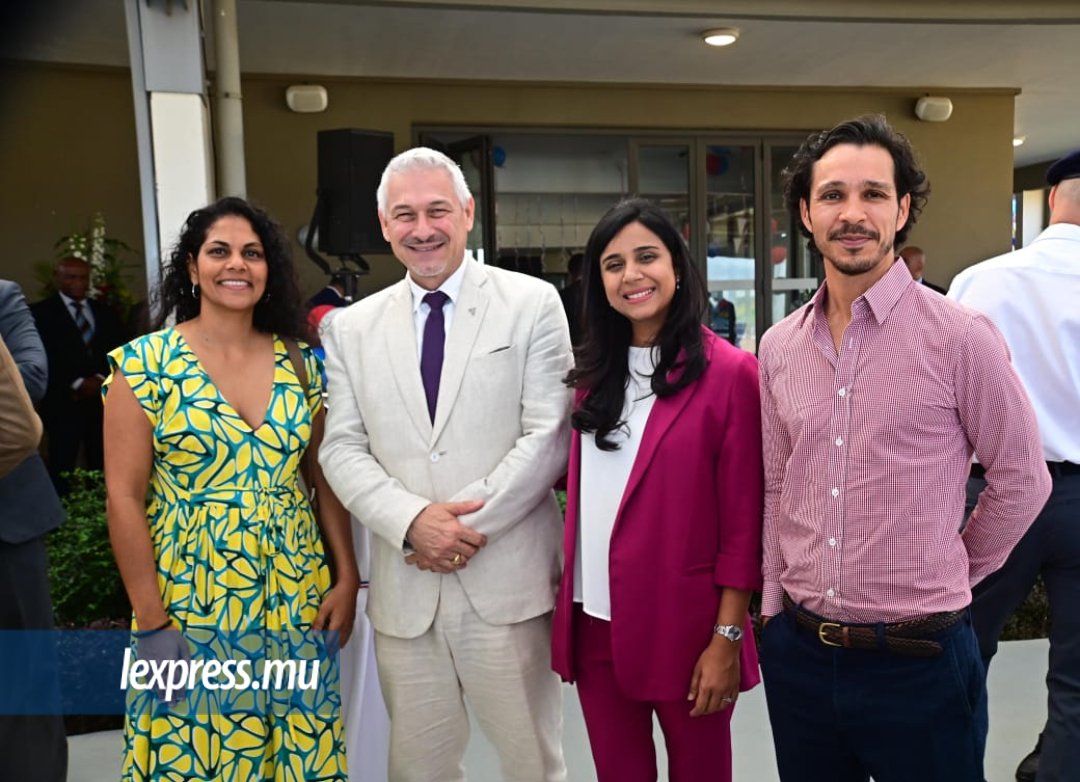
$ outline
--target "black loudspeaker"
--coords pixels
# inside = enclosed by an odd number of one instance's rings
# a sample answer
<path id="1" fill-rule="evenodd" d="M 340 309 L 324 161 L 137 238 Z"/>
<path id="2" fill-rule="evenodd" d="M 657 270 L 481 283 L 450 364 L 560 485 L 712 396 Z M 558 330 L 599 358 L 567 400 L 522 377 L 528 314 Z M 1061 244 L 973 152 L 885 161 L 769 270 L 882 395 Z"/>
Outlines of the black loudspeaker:
<path id="1" fill-rule="evenodd" d="M 337 256 L 354 256 L 366 253 L 390 253 L 390 246 L 383 238 L 377 214 L 376 191 L 383 171 L 394 155 L 394 138 L 392 133 L 352 129 L 323 130 L 317 133 L 318 171 L 318 189 L 320 201 L 320 214 L 318 222 L 318 247 L 325 254 Z"/>

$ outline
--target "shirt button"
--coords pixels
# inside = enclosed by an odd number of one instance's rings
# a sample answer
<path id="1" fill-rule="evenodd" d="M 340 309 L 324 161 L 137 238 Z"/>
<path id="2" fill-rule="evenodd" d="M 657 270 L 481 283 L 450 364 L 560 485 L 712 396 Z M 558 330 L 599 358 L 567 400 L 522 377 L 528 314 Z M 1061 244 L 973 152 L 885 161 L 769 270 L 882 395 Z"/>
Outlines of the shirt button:
<path id="1" fill-rule="evenodd" d="M 440 460 L 440 456 L 438 452 L 432 452 L 430 456 L 430 459 L 432 463 L 436 463 Z"/>
<path id="2" fill-rule="evenodd" d="M 835 547 L 836 545 L 836 539 L 834 538 L 830 538 L 827 544 L 831 547 Z"/>
<path id="3" fill-rule="evenodd" d="M 838 391 L 838 395 L 843 398 L 846 394 L 846 389 L 842 387 Z"/>
<path id="4" fill-rule="evenodd" d="M 839 496 L 840 490 L 839 492 L 839 488 L 834 487 L 831 492 L 831 493 L 834 498 Z"/>
<path id="5" fill-rule="evenodd" d="M 835 592 L 834 589 L 830 588 L 831 589 L 828 589 L 826 593 L 829 598 L 830 596 L 830 598 L 835 596 Z"/>
<path id="6" fill-rule="evenodd" d="M 837 437 L 835 441 L 835 445 L 839 447 L 843 445 L 843 440 L 841 437 Z"/>

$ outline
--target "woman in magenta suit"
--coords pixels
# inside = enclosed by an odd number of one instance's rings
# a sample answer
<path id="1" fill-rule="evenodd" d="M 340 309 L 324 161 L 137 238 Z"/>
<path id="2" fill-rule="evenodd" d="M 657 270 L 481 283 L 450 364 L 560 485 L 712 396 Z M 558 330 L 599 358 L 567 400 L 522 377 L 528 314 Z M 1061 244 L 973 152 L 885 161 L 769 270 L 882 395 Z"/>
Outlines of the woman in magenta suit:
<path id="1" fill-rule="evenodd" d="M 576 389 L 564 544 L 565 568 L 554 617 L 553 667 L 577 686 L 600 782 L 655 782 L 657 774 L 651 727 L 654 712 L 664 733 L 671 782 L 718 782 L 731 779 L 730 720 L 738 695 L 759 682 L 757 657 L 747 611 L 751 591 L 761 586 L 762 465 L 757 361 L 700 326 L 707 306 L 707 289 L 678 231 L 655 205 L 637 198 L 617 205 L 600 220 L 587 243 L 583 273 L 584 340 L 575 350 L 576 366 L 566 381 Z"/>

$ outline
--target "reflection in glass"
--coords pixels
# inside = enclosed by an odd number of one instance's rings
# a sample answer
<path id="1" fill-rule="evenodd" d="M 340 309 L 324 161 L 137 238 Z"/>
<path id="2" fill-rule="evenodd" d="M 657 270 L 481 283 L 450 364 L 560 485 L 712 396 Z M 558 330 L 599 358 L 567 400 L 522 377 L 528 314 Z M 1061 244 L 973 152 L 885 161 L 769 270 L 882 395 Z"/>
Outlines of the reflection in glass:
<path id="1" fill-rule="evenodd" d="M 705 154 L 705 200 L 707 220 L 707 281 L 710 294 L 709 326 L 719 335 L 746 350 L 755 351 L 757 342 L 756 325 L 755 258 L 757 239 L 755 234 L 755 159 L 753 146 L 708 145 Z"/>
<path id="2" fill-rule="evenodd" d="M 658 205 L 675 225 L 679 227 L 685 241 L 690 242 L 689 186 L 689 146 L 684 144 L 642 145 L 638 147 L 639 195 Z"/>
<path id="3" fill-rule="evenodd" d="M 473 227 L 468 234 L 466 246 L 466 251 L 482 263 L 485 263 L 483 240 L 483 219 L 484 211 L 482 207 L 485 199 L 491 196 L 483 191 L 481 168 L 482 163 L 481 156 L 483 151 L 476 149 L 464 153 L 460 159 L 460 167 L 475 202 Z"/>
<path id="4" fill-rule="evenodd" d="M 797 217 L 788 213 L 783 196 L 782 173 L 797 150 L 797 146 L 771 146 L 770 151 L 771 172 L 770 193 L 771 214 L 770 221 L 769 255 L 772 272 L 772 294 L 771 322 L 776 323 L 809 301 L 818 287 L 817 273 L 805 238 L 800 231 Z"/>

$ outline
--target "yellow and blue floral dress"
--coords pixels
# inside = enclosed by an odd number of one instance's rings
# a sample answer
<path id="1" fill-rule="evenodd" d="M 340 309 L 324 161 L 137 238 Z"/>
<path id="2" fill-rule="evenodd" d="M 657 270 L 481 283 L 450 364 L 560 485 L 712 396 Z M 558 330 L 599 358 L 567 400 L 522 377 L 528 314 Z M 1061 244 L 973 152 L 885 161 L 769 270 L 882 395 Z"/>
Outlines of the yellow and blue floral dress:
<path id="1" fill-rule="evenodd" d="M 254 430 L 223 397 L 179 332 L 169 328 L 137 339 L 108 355 L 113 372 L 122 372 L 153 427 L 153 460 L 147 514 L 165 609 L 197 652 L 213 655 L 212 640 L 225 631 L 269 634 L 310 627 L 330 586 L 330 577 L 316 519 L 298 481 L 300 464 L 321 399 L 318 382 L 311 382 L 306 399 L 283 342 L 276 336 L 274 385 L 264 422 Z M 195 779 L 228 782 L 347 780 L 338 688 L 320 687 L 318 703 L 276 702 L 270 691 L 242 693 L 202 692 L 215 703 L 167 708 L 148 691 L 129 694 L 122 776 L 124 782 Z M 321 363 L 308 346 L 300 346 L 309 379 L 316 381 L 322 374 Z M 223 701 L 242 697 L 259 702 L 250 710 L 227 708 Z M 208 647 L 200 648 L 200 632 Z"/>

